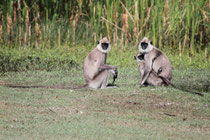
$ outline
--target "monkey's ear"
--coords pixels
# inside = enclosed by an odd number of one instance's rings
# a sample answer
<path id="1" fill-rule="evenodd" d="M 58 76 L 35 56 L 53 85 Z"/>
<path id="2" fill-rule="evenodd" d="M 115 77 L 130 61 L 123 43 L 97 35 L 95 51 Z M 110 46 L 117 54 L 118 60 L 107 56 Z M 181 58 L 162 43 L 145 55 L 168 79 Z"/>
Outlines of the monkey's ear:
<path id="1" fill-rule="evenodd" d="M 97 44 L 101 43 L 100 42 L 99 40 Z"/>
<path id="2" fill-rule="evenodd" d="M 134 56 L 134 60 L 136 60 L 136 56 Z"/>
<path id="3" fill-rule="evenodd" d="M 151 40 L 150 42 L 151 46 L 153 44 Z"/>

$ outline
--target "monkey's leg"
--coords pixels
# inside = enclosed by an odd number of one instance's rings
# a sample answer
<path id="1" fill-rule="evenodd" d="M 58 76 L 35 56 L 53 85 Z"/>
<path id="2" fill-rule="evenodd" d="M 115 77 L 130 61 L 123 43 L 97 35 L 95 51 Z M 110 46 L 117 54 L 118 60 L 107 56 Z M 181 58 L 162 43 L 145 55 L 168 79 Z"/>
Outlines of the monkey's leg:
<path id="1" fill-rule="evenodd" d="M 168 86 L 168 82 L 167 82 L 161 77 L 153 70 L 152 71 L 149 78 L 148 79 L 149 83 L 155 86 L 164 86 L 162 85 L 167 86 Z"/>
<path id="2" fill-rule="evenodd" d="M 102 90 L 104 88 L 107 88 L 109 78 L 110 74 L 110 71 L 109 70 L 105 70 L 104 74 L 105 73 L 106 73 L 103 78 L 101 86 Z"/>
<path id="3" fill-rule="evenodd" d="M 118 87 L 113 84 L 108 84 L 109 79 L 110 75 L 110 74 L 114 74 L 116 76 L 117 75 L 115 71 L 111 70 L 105 70 L 104 69 L 103 74 L 100 75 L 96 78 L 101 78 L 102 83 L 101 84 L 101 88 L 100 86 L 101 89 L 108 88 L 116 88 Z"/>
<path id="4" fill-rule="evenodd" d="M 148 79 L 151 73 L 151 71 L 149 72 L 150 71 L 145 72 L 147 71 L 145 70 L 141 77 L 140 84 L 139 83 L 139 88 L 143 87 L 141 86 L 146 86 L 151 85 L 148 83 Z M 148 74 L 145 74 L 146 73 Z M 147 75 L 147 76 L 146 77 L 146 75 Z"/>
<path id="5" fill-rule="evenodd" d="M 105 70 L 101 71 L 91 82 L 90 80 L 88 86 L 95 89 L 100 88 L 106 88 L 108 84 L 109 74 L 110 74 L 109 70 Z"/>
<path id="6" fill-rule="evenodd" d="M 163 81 L 161 78 L 157 77 L 151 73 L 147 80 L 148 84 L 154 86 L 159 86 L 163 85 L 164 82 Z"/>

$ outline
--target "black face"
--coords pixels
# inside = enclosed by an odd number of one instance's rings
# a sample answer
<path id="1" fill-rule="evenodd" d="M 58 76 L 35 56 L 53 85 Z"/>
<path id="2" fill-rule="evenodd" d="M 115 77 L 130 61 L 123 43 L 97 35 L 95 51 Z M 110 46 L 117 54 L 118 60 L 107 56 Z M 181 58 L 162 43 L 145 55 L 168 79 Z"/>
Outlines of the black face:
<path id="1" fill-rule="evenodd" d="M 145 50 L 147 48 L 148 44 L 149 43 L 143 42 L 141 44 L 142 49 Z"/>
<path id="2" fill-rule="evenodd" d="M 137 56 L 139 60 L 144 60 L 144 54 L 139 55 Z"/>
<path id="3" fill-rule="evenodd" d="M 107 50 L 108 46 L 109 48 L 109 43 L 102 43 L 101 45 L 103 50 Z"/>

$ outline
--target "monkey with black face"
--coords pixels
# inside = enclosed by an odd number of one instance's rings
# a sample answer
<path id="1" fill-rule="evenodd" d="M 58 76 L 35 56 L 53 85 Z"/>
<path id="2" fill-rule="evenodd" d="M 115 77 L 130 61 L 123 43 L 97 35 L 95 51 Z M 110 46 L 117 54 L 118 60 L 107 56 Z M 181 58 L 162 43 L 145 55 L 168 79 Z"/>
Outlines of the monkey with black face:
<path id="1" fill-rule="evenodd" d="M 98 88 L 107 88 L 108 86 L 108 82 L 110 74 L 111 73 L 113 73 L 114 77 L 114 79 L 117 78 L 117 67 L 115 66 L 110 65 L 106 64 L 106 60 L 107 54 L 111 49 L 111 47 L 110 43 L 106 37 L 99 41 L 97 47 L 90 52 L 87 56 L 84 61 L 83 70 L 84 76 L 86 81 L 86 85 L 89 87 L 97 89 Z"/>
<path id="2" fill-rule="evenodd" d="M 161 69 L 161 73 L 158 75 L 170 81 L 172 77 L 172 69 L 171 64 L 167 56 L 160 50 L 154 46 L 152 44 L 150 40 L 146 37 L 144 37 L 141 42 L 140 42 L 138 47 L 141 54 L 144 54 L 145 66 L 143 76 L 142 75 L 140 86 L 144 84 L 147 80 L 149 76 L 153 69 L 156 73 Z"/>
<path id="3" fill-rule="evenodd" d="M 48 88 L 67 89 L 79 89 L 88 87 L 97 89 L 98 88 L 117 87 L 114 85 L 115 79 L 116 79 L 118 74 L 116 65 L 114 66 L 106 64 L 107 53 L 111 50 L 111 46 L 110 43 L 106 37 L 104 38 L 98 42 L 97 47 L 90 52 L 87 56 L 84 61 L 83 68 L 83 72 L 86 82 L 86 84 L 82 86 L 75 86 L 71 85 L 67 86 L 47 86 L 37 85 L 33 86 L 17 85 L 9 84 L 5 85 L 8 87 L 17 88 Z M 113 75 L 113 80 L 112 84 L 108 84 L 108 81 L 110 73 L 114 74 Z"/>
<path id="4" fill-rule="evenodd" d="M 139 64 L 139 71 L 142 77 L 141 79 L 140 86 L 140 87 L 145 84 L 154 85 L 166 85 L 166 86 L 170 85 L 173 87 L 182 91 L 184 91 L 202 96 L 204 95 L 202 93 L 190 90 L 182 89 L 183 88 L 178 88 L 171 82 L 172 74 L 172 68 L 169 60 L 167 56 L 160 50 L 153 46 L 151 42 L 148 38 L 144 37 L 142 41 L 140 42 L 139 47 L 139 53 L 134 57 L 137 61 Z"/>
<path id="5" fill-rule="evenodd" d="M 142 84 L 145 86 L 149 85 L 152 86 L 158 86 L 167 85 L 158 75 L 162 72 L 162 68 L 160 68 L 157 73 L 152 69 L 152 70 L 146 81 Z M 146 54 L 137 53 L 136 57 L 135 55 L 134 58 L 138 63 L 138 69 L 141 76 L 141 78 L 144 74 L 145 70 L 145 62 L 144 55 Z"/>
<path id="6" fill-rule="evenodd" d="M 203 96 L 203 94 L 199 92 L 194 91 L 180 88 L 176 87 L 173 83 L 164 77 L 161 76 L 162 69 L 161 66 L 157 72 L 153 69 L 152 70 L 148 77 L 148 78 L 143 85 L 146 86 L 146 85 L 159 86 L 164 86 L 162 85 L 166 86 L 170 85 L 175 88 L 179 90 L 191 93 L 196 94 L 200 96 Z M 138 62 L 138 69 L 141 76 L 141 78 L 144 74 L 145 70 L 145 60 L 144 55 L 146 54 L 137 53 L 137 55 L 133 57 L 135 58 L 134 59 Z"/>

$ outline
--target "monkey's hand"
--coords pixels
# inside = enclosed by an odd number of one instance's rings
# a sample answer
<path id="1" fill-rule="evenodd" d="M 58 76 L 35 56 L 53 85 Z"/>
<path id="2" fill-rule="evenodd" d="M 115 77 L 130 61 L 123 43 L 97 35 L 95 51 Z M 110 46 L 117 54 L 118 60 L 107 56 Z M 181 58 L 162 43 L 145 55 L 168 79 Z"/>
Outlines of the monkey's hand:
<path id="1" fill-rule="evenodd" d="M 114 67 L 114 69 L 109 71 L 113 74 L 113 78 L 116 79 L 118 76 L 118 71 L 116 67 Z"/>
<path id="2" fill-rule="evenodd" d="M 113 80 L 112 85 L 114 85 L 115 80 L 118 76 L 117 66 L 116 68 L 115 66 L 114 70 L 111 70 L 111 71 L 113 74 Z"/>
<path id="3" fill-rule="evenodd" d="M 114 71 L 113 76 L 114 74 L 114 79 L 117 79 L 118 76 L 118 72 L 117 67 Z"/>

